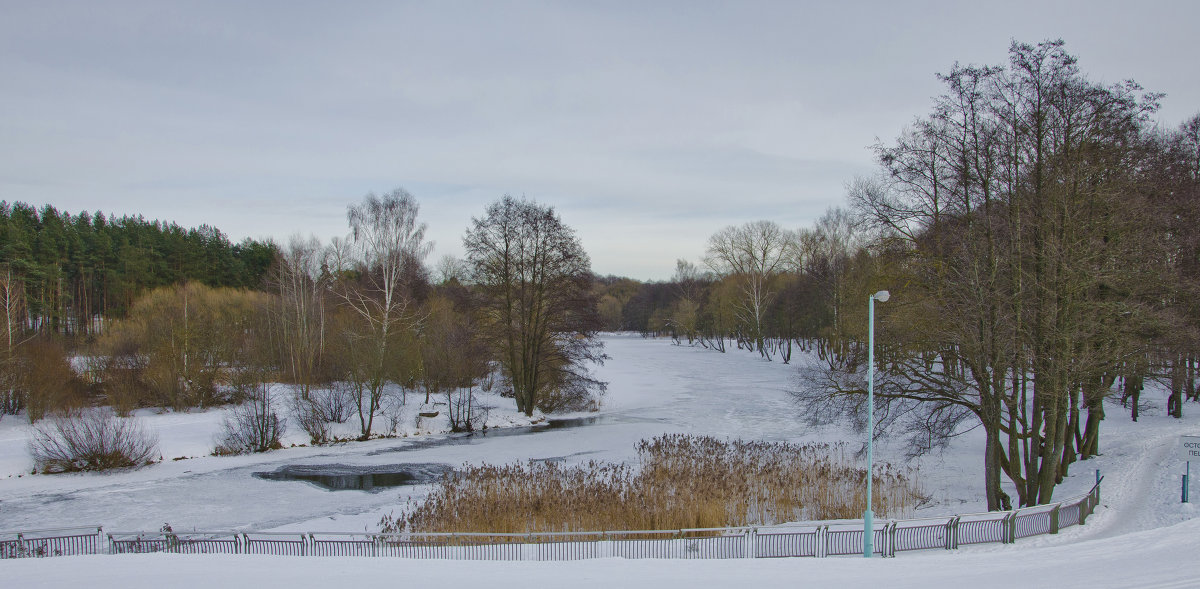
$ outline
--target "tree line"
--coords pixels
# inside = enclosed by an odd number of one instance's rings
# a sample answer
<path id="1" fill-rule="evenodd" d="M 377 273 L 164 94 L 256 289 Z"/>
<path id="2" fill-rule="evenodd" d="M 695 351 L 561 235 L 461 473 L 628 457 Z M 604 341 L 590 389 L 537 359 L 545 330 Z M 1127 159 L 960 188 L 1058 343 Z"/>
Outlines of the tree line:
<path id="1" fill-rule="evenodd" d="M 914 453 L 936 448 L 964 430 L 979 428 L 985 433 L 984 480 L 989 509 L 1004 509 L 1014 502 L 1000 487 L 1007 477 L 1021 505 L 1047 504 L 1073 462 L 1098 454 L 1107 399 L 1119 399 L 1136 422 L 1147 378 L 1167 387 L 1166 412 L 1180 418 L 1185 400 L 1196 400 L 1197 337 L 1200 327 L 1200 114 L 1171 130 L 1150 123 L 1162 97 L 1131 82 L 1101 84 L 1088 79 L 1061 41 L 1011 45 L 1007 65 L 956 66 L 940 77 L 945 93 L 896 140 L 875 145 L 879 173 L 850 182 L 847 209 L 833 209 L 812 227 L 791 232 L 768 220 L 726 228 L 710 237 L 702 267 L 681 260 L 671 282 L 638 285 L 614 277 L 599 283 L 600 305 L 608 328 L 634 329 L 724 351 L 727 344 L 788 363 L 794 346 L 814 350 L 818 363 L 802 369 L 794 394 L 805 417 L 814 423 L 846 418 L 861 423 L 865 414 L 867 298 L 877 290 L 890 290 L 891 301 L 877 307 L 876 431 L 907 436 Z"/>
<path id="2" fill-rule="evenodd" d="M 102 330 L 104 318 L 123 317 L 137 299 L 148 290 L 189 280 L 215 287 L 259 288 L 276 254 L 273 244 L 247 239 L 235 245 L 221 231 L 209 226 L 186 229 L 176 224 L 130 216 L 117 217 L 97 212 L 66 213 L 47 204 L 39 210 L 25 203 L 0 201 L 0 297 L 13 301 L 19 298 L 23 305 L 5 318 L 20 324 L 9 329 L 87 339 Z"/>
<path id="3" fill-rule="evenodd" d="M 1022 505 L 1047 504 L 1074 462 L 1098 454 L 1107 400 L 1118 398 L 1137 421 L 1146 380 L 1158 380 L 1168 389 L 1167 412 L 1180 418 L 1185 400 L 1195 399 L 1200 289 L 1200 114 L 1172 130 L 1150 123 L 1161 97 L 1133 83 L 1103 84 L 1088 80 L 1060 41 L 1011 45 L 1008 64 L 954 67 L 940 77 L 945 91 L 899 138 L 874 146 L 879 172 L 850 182 L 846 207 L 831 209 L 811 227 L 792 230 L 767 220 L 726 227 L 709 237 L 702 260 L 678 261 L 671 281 L 647 283 L 593 275 L 580 242 L 549 207 L 507 196 L 491 204 L 464 235 L 465 259 L 444 258 L 431 267 L 415 197 L 402 190 L 368 197 L 348 210 L 349 235 L 324 245 L 311 238 L 241 249 L 247 261 L 270 250 L 262 275 L 258 284 L 183 276 L 185 264 L 166 264 L 191 282 L 167 281 L 113 309 L 90 355 L 86 395 L 124 410 L 145 405 L 188 407 L 257 398 L 260 416 L 270 411 L 260 383 L 274 379 L 295 384 L 295 416 L 317 441 L 325 424 L 355 417 L 365 438 L 377 430 L 376 418 L 393 423 L 410 395 L 443 402 L 455 428 L 471 429 L 481 414 L 473 392 L 498 385 L 524 411 L 593 407 L 604 388 L 586 368 L 605 357 L 594 335 L 599 329 L 639 331 L 722 352 L 739 348 L 787 364 L 806 353 L 793 393 L 806 420 L 819 423 L 843 418 L 864 425 L 868 295 L 886 288 L 893 298 L 878 308 L 877 431 L 906 436 L 914 453 L 928 451 L 975 427 L 985 433 L 984 482 L 989 509 L 1003 509 L 1014 502 L 1000 487 L 1006 477 Z M 46 294 L 63 285 L 12 261 L 1 267 L 0 306 L 7 327 L 4 372 L 7 409 L 28 408 L 30 418 L 71 400 L 51 397 L 73 370 L 34 333 L 81 330 L 74 296 Z M 66 216 L 71 225 L 112 226 L 109 221 Z M 24 208 L 7 218 L 51 218 Z"/>
<path id="4" fill-rule="evenodd" d="M 22 204 L 11 207 L 9 227 L 33 223 L 31 252 L 53 247 L 44 244 L 63 218 L 76 227 L 102 227 L 85 237 L 136 229 L 148 244 L 180 244 L 181 250 L 167 249 L 154 266 L 166 274 L 151 274 L 127 307 L 98 307 L 86 340 L 69 356 L 62 341 L 85 333 L 75 319 L 56 321 L 45 315 L 52 308 L 33 300 L 44 291 L 28 264 L 6 263 L 10 288 L 0 290 L 6 331 L 0 373 L 3 413 L 25 412 L 31 421 L 69 408 L 101 403 L 123 414 L 145 405 L 183 409 L 238 403 L 229 450 L 269 448 L 283 426 L 286 408 L 317 443 L 329 439 L 329 423 L 356 420 L 363 438 L 395 431 L 406 405 L 446 412 L 455 431 L 475 429 L 485 421 L 487 408 L 479 406 L 475 392 L 497 387 L 523 411 L 593 408 L 605 386 L 590 374 L 590 363 L 604 358 L 596 333 L 599 324 L 591 291 L 590 261 L 574 233 L 549 206 L 505 196 L 473 221 L 464 238 L 467 259 L 443 258 L 434 277 L 425 262 L 431 251 L 415 197 L 400 188 L 383 195 L 370 194 L 347 210 L 348 236 L 323 244 L 314 238 L 292 237 L 286 244 L 245 242 L 233 247 L 215 230 L 184 231 L 173 225 L 60 214 L 48 207 L 38 214 Z M 90 250 L 65 247 L 49 259 L 83 260 Z M 64 318 L 83 314 L 65 297 L 56 303 Z M 267 383 L 290 383 L 293 394 L 282 399 Z M 119 261 L 130 246 L 116 248 Z M 81 271 L 62 275 L 93 276 Z"/>

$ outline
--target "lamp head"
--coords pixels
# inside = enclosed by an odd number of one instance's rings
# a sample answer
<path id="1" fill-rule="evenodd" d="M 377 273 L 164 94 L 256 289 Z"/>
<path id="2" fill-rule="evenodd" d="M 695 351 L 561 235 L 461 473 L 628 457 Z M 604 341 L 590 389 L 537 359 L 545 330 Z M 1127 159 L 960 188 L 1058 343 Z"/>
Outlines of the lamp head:
<path id="1" fill-rule="evenodd" d="M 890 299 L 890 295 L 889 291 L 885 290 L 881 290 L 872 295 L 872 298 L 880 302 L 886 302 Z"/>

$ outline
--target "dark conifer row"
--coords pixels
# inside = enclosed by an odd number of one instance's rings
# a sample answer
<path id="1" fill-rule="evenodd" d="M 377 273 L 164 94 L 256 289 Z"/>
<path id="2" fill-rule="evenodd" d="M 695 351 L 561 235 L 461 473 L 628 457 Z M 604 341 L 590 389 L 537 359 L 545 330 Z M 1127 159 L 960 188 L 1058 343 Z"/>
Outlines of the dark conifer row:
<path id="1" fill-rule="evenodd" d="M 183 281 L 196 281 L 211 286 L 260 288 L 276 253 L 274 244 L 247 239 L 235 245 L 218 229 L 206 225 L 186 229 L 172 222 L 149 221 L 140 216 L 116 217 L 99 212 L 71 214 L 48 205 L 40 209 L 24 203 L 0 201 L 0 270 L 23 286 L 27 328 L 43 333 L 87 337 L 99 330 L 100 318 L 122 317 L 142 292 Z"/>

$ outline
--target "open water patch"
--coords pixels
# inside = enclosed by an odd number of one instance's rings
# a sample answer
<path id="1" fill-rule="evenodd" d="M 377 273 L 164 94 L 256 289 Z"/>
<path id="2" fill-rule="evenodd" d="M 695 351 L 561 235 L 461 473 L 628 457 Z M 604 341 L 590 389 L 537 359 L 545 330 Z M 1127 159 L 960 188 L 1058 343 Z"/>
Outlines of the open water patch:
<path id="1" fill-rule="evenodd" d="M 435 482 L 445 473 L 453 470 L 449 465 L 434 463 L 408 463 L 389 465 L 348 465 L 338 464 L 316 465 L 286 465 L 272 472 L 253 472 L 254 477 L 267 480 L 290 481 L 303 481 L 331 491 L 353 490 L 376 492 L 399 486 L 427 484 Z"/>

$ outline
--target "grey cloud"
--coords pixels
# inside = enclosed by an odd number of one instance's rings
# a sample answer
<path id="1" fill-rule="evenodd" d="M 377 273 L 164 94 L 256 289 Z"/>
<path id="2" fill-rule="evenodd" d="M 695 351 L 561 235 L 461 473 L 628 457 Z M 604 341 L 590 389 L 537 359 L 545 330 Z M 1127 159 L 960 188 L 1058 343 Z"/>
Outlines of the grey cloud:
<path id="1" fill-rule="evenodd" d="M 453 253 L 471 217 L 503 193 L 524 194 L 556 207 L 579 231 L 598 271 L 648 278 L 669 276 L 676 257 L 699 258 L 707 235 L 730 223 L 767 217 L 793 227 L 810 222 L 841 199 L 845 181 L 873 169 L 869 144 L 894 137 L 940 90 L 934 74 L 956 62 L 1002 63 L 1009 41 L 1064 37 L 1085 71 L 1104 81 L 1135 77 L 1151 90 L 1169 92 L 1160 116 L 1170 125 L 1193 113 L 1200 102 L 1200 82 L 1194 74 L 1196 5 L 1171 2 L 1013 2 L 987 7 L 958 2 L 767 2 L 559 3 L 253 2 L 112 2 L 9 3 L 0 20 L 0 197 L 75 210 L 94 209 L 215 225 L 235 238 L 314 233 L 324 238 L 345 233 L 344 208 L 367 192 L 404 186 L 417 195 L 440 253 Z"/>

